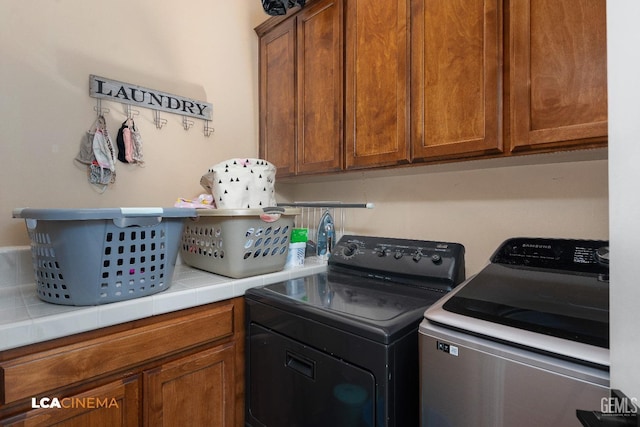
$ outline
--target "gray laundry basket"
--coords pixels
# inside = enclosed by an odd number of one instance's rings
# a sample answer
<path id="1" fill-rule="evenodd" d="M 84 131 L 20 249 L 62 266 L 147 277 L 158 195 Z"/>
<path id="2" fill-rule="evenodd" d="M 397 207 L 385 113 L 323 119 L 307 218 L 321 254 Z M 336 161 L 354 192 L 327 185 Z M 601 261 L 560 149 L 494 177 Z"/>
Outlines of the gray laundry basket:
<path id="1" fill-rule="evenodd" d="M 206 271 L 235 278 L 240 278 L 282 270 L 286 261 L 291 232 L 295 217 L 300 211 L 299 209 L 267 208 L 263 209 L 198 209 L 198 218 L 186 222 L 183 233 L 181 249 L 182 260 L 187 264 Z M 276 216 L 265 215 L 271 213 Z"/>
<path id="2" fill-rule="evenodd" d="M 31 242 L 32 257 L 39 299 L 56 304 L 83 306 L 116 302 L 154 294 L 168 288 L 171 283 L 185 217 L 196 217 L 195 209 L 179 208 L 119 208 L 97 209 L 24 209 L 15 209 L 12 216 L 24 219 Z"/>

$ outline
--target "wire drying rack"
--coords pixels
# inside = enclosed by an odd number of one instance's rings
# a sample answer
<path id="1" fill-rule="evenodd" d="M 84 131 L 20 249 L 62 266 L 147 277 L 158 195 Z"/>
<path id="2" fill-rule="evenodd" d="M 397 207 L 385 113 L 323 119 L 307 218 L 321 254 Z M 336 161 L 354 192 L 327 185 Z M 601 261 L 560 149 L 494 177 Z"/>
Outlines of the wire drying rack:
<path id="1" fill-rule="evenodd" d="M 296 216 L 294 227 L 299 228 L 307 228 L 308 240 L 315 242 L 318 231 L 318 226 L 323 214 L 328 210 L 333 218 L 334 222 L 335 237 L 337 241 L 344 235 L 348 217 L 348 210 L 353 209 L 373 209 L 374 203 L 347 203 L 332 201 L 305 201 L 307 202 L 278 203 L 278 206 L 285 207 L 295 207 L 301 209 L 301 214 Z"/>

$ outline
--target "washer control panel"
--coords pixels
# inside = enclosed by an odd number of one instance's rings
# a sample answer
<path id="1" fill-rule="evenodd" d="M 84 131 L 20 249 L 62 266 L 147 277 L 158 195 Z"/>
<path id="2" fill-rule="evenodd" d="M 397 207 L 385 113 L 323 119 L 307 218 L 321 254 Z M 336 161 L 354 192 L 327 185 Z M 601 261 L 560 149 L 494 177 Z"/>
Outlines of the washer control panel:
<path id="1" fill-rule="evenodd" d="M 506 240 L 496 251 L 491 258 L 491 262 L 515 267 L 534 268 L 584 273 L 609 274 L 609 242 L 604 240 L 563 239 L 518 237 Z"/>
<path id="2" fill-rule="evenodd" d="M 464 247 L 457 243 L 393 238 L 349 235 L 344 235 L 335 246 L 329 259 L 329 268 L 350 269 L 368 277 L 394 281 L 403 279 L 417 281 L 439 281 L 449 284 L 451 288 L 465 279 L 464 258 Z"/>

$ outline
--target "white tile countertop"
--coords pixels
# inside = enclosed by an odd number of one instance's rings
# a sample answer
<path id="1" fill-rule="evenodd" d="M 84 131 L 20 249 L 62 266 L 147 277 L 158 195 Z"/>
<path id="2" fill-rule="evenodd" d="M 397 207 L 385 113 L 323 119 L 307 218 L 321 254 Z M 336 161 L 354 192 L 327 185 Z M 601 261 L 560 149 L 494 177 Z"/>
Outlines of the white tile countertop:
<path id="1" fill-rule="evenodd" d="M 0 351 L 18 347 L 135 320 L 241 296 L 250 288 L 318 273 L 326 270 L 326 261 L 315 258 L 306 258 L 304 266 L 256 276 L 239 279 L 229 278 L 193 268 L 179 262 L 175 267 L 172 283 L 168 290 L 153 295 L 125 301 L 101 305 L 80 307 L 60 305 L 44 302 L 38 298 L 34 281 L 29 247 L 1 247 L 0 252 Z"/>

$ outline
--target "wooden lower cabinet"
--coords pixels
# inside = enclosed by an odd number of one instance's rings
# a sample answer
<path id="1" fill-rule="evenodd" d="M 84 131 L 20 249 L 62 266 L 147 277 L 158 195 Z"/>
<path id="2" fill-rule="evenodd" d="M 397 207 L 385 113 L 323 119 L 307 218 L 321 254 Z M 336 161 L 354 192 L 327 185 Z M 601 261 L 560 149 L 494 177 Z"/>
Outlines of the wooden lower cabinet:
<path id="1" fill-rule="evenodd" d="M 0 426 L 196 426 L 244 426 L 244 307 L 243 297 L 168 314 L 21 348 L 0 352 Z"/>
<path id="2" fill-rule="evenodd" d="M 168 427 L 184 425 L 189 426 L 233 426 L 235 417 L 234 404 L 234 367 L 235 357 L 234 346 L 231 344 L 199 353 L 164 365 L 154 370 L 144 373 L 144 383 L 145 397 L 144 402 L 145 426 L 164 426 Z"/>

